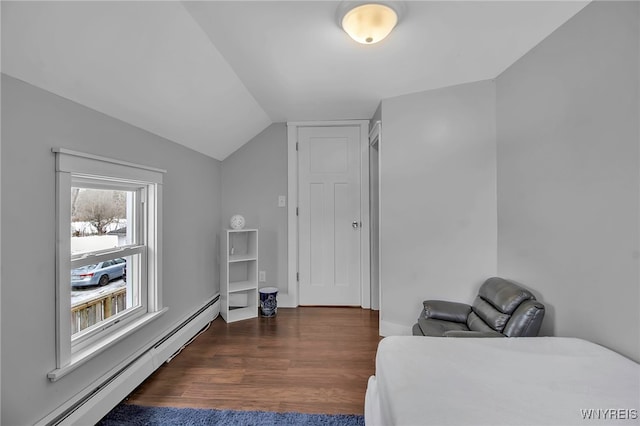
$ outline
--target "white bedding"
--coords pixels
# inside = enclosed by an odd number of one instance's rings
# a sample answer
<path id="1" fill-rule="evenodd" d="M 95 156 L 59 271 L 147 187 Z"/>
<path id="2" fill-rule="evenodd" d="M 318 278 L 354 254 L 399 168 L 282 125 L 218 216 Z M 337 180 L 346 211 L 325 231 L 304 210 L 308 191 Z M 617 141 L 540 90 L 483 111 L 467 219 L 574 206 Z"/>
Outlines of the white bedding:
<path id="1" fill-rule="evenodd" d="M 367 426 L 416 425 L 580 425 L 611 424 L 640 425 L 640 365 L 608 349 L 581 339 L 552 337 L 518 338 L 453 338 L 396 336 L 383 339 L 379 344 L 376 360 L 376 375 L 370 378 L 365 401 L 365 421 Z"/>

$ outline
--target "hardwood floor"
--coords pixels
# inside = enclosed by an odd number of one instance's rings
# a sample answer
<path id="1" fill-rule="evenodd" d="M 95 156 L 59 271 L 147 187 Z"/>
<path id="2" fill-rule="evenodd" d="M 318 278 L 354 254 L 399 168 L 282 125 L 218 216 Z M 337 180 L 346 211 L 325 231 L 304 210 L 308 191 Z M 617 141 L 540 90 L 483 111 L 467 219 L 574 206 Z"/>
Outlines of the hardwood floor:
<path id="1" fill-rule="evenodd" d="M 251 319 L 228 324 L 219 316 L 207 331 L 200 336 L 169 363 L 162 366 L 129 396 L 128 403 L 143 405 L 204 408 L 338 414 L 364 414 L 364 398 L 368 377 L 374 373 L 376 352 L 378 341 L 378 312 L 356 308 L 301 307 L 294 309 L 279 308 L 276 317 Z"/>

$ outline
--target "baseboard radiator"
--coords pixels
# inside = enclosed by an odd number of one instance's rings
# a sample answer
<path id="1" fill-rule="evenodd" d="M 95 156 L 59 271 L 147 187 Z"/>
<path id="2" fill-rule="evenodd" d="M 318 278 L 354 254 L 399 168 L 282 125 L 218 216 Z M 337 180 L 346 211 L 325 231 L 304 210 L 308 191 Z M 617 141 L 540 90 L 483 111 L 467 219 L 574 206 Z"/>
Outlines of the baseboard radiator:
<path id="1" fill-rule="evenodd" d="M 110 411 L 165 362 L 169 360 L 187 344 L 202 330 L 219 315 L 220 309 L 219 295 L 216 295 L 194 314 L 176 324 L 170 331 L 125 365 L 99 379 L 98 384 L 90 387 L 79 398 L 75 398 L 42 420 L 38 425 L 82 425 L 95 424 Z"/>

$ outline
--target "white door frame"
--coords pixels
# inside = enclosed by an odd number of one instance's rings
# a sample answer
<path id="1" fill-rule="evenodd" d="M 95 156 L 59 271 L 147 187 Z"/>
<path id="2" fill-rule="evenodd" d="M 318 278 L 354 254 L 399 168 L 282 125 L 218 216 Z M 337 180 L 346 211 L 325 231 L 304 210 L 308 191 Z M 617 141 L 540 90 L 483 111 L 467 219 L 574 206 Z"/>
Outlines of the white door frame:
<path id="1" fill-rule="evenodd" d="M 287 149 L 288 161 L 288 206 L 287 210 L 288 224 L 288 255 L 287 294 L 278 294 L 278 305 L 284 307 L 297 307 L 299 303 L 298 260 L 298 218 L 296 212 L 298 205 L 298 162 L 296 146 L 297 142 L 298 128 L 303 127 L 327 127 L 360 126 L 360 149 L 361 163 L 360 174 L 361 184 L 360 191 L 361 199 L 360 203 L 361 213 L 360 251 L 361 255 L 361 308 L 370 308 L 371 295 L 370 280 L 370 253 L 369 249 L 370 239 L 369 234 L 370 230 L 369 207 L 369 120 L 345 120 L 343 121 L 323 121 L 287 122 L 287 133 L 288 145 Z"/>
<path id="2" fill-rule="evenodd" d="M 377 168 L 378 172 L 377 183 L 377 219 L 378 223 L 374 225 L 377 226 L 378 248 L 377 252 L 378 256 L 377 269 L 378 286 L 375 290 L 371 283 L 371 291 L 378 291 L 377 307 L 371 302 L 371 309 L 381 311 L 382 299 L 382 292 L 380 280 L 381 274 L 380 259 L 381 259 L 379 239 L 380 229 L 380 208 L 381 204 L 380 199 L 380 164 L 381 134 L 381 120 L 378 120 L 373 123 L 371 130 L 369 133 L 369 151 L 373 149 L 373 146 L 377 144 L 378 155 L 377 158 Z M 375 224 L 370 223 L 370 231 L 371 227 Z"/>

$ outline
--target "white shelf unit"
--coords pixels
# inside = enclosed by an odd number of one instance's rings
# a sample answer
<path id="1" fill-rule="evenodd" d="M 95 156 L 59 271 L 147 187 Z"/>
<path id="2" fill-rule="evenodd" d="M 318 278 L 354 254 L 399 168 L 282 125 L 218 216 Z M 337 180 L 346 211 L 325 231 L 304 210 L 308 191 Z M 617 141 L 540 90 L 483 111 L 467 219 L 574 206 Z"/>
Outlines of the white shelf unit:
<path id="1" fill-rule="evenodd" d="M 232 322 L 257 317 L 258 313 L 258 229 L 243 229 L 239 230 L 225 229 L 223 238 L 221 240 L 221 315 L 226 322 Z"/>

